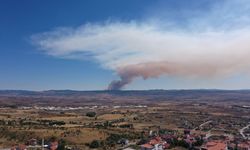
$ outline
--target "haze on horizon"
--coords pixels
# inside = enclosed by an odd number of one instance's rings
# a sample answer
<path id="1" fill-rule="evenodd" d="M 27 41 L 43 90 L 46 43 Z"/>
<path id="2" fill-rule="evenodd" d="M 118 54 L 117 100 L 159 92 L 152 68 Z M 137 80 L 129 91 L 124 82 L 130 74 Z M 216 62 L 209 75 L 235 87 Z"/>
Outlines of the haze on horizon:
<path id="1" fill-rule="evenodd" d="M 15 1 L 3 1 L 0 18 L 4 22 L 0 24 L 1 34 L 1 52 L 0 59 L 1 81 L 0 89 L 29 89 L 34 90 L 57 89 L 75 89 L 79 90 L 106 89 L 192 89 L 211 89 L 249 89 L 250 49 L 250 2 L 246 0 L 224 0 L 220 1 L 212 0 L 204 0 L 178 1 L 171 0 L 145 1 L 140 0 L 121 2 L 111 0 L 107 2 L 89 1 L 77 1 L 73 2 L 61 1 L 50 2 L 46 1 L 36 3 L 29 1 L 22 3 Z"/>

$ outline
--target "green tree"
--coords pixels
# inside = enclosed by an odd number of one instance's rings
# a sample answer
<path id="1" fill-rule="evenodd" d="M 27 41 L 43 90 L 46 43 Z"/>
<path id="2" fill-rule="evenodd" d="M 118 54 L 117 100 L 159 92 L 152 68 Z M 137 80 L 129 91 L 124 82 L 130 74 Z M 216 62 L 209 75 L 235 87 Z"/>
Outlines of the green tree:
<path id="1" fill-rule="evenodd" d="M 88 112 L 87 111 L 86 116 L 91 117 L 95 117 L 96 115 L 96 113 L 94 112 Z"/>
<path id="2" fill-rule="evenodd" d="M 89 147 L 92 148 L 99 148 L 101 145 L 99 141 L 98 140 L 94 140 L 90 143 Z"/>
<path id="3" fill-rule="evenodd" d="M 58 146 L 57 150 L 65 150 L 66 142 L 64 139 L 61 139 L 58 144 Z"/>

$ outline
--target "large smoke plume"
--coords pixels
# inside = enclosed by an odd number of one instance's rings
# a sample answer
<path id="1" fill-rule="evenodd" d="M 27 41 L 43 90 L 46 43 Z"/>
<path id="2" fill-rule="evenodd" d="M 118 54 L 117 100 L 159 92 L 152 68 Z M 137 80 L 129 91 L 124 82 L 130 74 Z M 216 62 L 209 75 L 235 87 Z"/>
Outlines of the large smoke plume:
<path id="1" fill-rule="evenodd" d="M 246 73 L 250 68 L 250 1 L 240 0 L 238 1 L 227 1 L 219 2 L 223 5 L 212 7 L 202 14 L 200 11 L 189 10 L 193 13 L 189 14 L 186 9 L 182 15 L 186 18 L 181 24 L 179 19 L 176 21 L 174 17 L 164 18 L 164 14 L 162 18 L 150 18 L 142 21 L 116 22 L 109 21 L 100 24 L 96 23 L 92 23 L 86 24 L 77 28 L 61 28 L 48 32 L 37 34 L 32 36 L 32 41 L 41 48 L 43 52 L 56 57 L 75 59 L 91 60 L 97 62 L 102 68 L 115 71 L 121 80 L 113 80 L 107 88 L 111 90 L 118 90 L 123 88 L 137 78 L 144 78 L 142 79 L 155 78 L 164 75 L 168 76 L 210 78 L 241 73 Z"/>
<path id="2" fill-rule="evenodd" d="M 131 83 L 134 79 L 142 77 L 145 80 L 149 78 L 155 78 L 161 76 L 161 75 L 176 76 L 194 77 L 211 78 L 221 76 L 223 76 L 234 73 L 244 70 L 243 68 L 250 68 L 250 61 L 245 62 L 240 60 L 239 60 L 236 56 L 233 60 L 233 58 L 223 58 L 229 60 L 220 60 L 212 59 L 208 62 L 204 61 L 195 62 L 171 63 L 166 61 L 156 62 L 150 62 L 131 65 L 124 67 L 118 69 L 117 71 L 119 76 L 120 76 L 120 80 L 115 80 L 110 83 L 108 87 L 109 90 L 119 90 L 123 88 L 128 84 Z M 195 59 L 192 60 L 195 61 Z"/>

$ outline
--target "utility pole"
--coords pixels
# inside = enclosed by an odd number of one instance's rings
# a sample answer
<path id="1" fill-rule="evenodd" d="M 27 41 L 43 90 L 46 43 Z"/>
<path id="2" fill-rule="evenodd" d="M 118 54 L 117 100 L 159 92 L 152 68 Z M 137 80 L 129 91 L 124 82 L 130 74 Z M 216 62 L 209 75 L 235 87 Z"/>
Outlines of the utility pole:
<path id="1" fill-rule="evenodd" d="M 44 137 L 42 140 L 42 150 L 44 150 Z"/>

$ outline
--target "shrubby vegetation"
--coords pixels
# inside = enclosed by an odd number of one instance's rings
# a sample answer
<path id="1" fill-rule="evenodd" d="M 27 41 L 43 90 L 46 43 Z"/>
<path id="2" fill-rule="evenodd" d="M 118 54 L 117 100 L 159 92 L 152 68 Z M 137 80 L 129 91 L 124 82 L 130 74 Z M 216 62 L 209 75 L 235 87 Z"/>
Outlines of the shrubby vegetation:
<path id="1" fill-rule="evenodd" d="M 90 149 L 91 148 L 99 148 L 102 144 L 102 142 L 97 140 L 95 140 L 93 141 L 89 144 Z"/>
<path id="2" fill-rule="evenodd" d="M 89 147 L 91 148 L 106 147 L 113 147 L 122 139 L 126 139 L 130 140 L 134 139 L 138 139 L 141 137 L 135 133 L 131 133 L 129 134 L 111 134 L 106 138 L 107 139 L 103 141 L 95 140 L 88 144 Z"/>
<path id="3" fill-rule="evenodd" d="M 96 116 L 96 112 L 88 112 L 87 111 L 86 116 L 91 117 L 95 117 Z"/>

